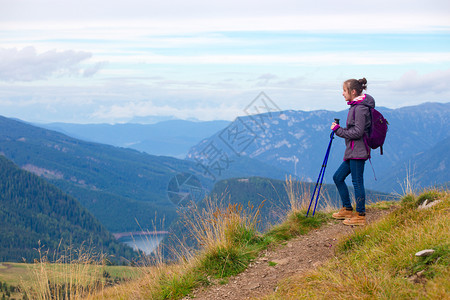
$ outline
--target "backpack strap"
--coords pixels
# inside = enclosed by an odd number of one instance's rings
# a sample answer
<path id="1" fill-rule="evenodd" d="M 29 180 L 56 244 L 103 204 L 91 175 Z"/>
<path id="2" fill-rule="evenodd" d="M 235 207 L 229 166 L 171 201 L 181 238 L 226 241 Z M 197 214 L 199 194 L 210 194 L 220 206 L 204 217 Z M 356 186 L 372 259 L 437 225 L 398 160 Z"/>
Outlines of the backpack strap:
<path id="1" fill-rule="evenodd" d="M 367 139 L 368 138 L 366 132 L 364 131 L 363 137 L 363 141 L 368 154 L 368 158 L 370 159 L 371 157 L 371 153 L 370 148 L 368 144 Z M 372 108 L 368 107 L 370 113 L 369 113 L 371 120 L 371 125 L 369 129 L 369 136 L 372 126 L 372 115 L 370 109 Z M 354 122 L 357 123 L 355 122 L 356 106 L 353 112 Z"/>
<path id="2" fill-rule="evenodd" d="M 371 134 L 373 122 L 372 117 L 372 108 L 368 106 L 367 107 L 369 110 L 370 123 L 369 132 L 369 137 Z M 356 107 L 355 107 L 353 113 L 354 122 L 355 122 L 356 116 Z M 357 105 L 359 104 L 354 105 L 356 106 Z"/>

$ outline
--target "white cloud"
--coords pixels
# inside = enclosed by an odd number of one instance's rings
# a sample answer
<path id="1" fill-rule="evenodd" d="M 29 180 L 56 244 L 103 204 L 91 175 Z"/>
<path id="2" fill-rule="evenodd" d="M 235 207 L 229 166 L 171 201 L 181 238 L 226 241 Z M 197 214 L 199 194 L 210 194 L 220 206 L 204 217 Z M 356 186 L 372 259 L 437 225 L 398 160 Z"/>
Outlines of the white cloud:
<path id="1" fill-rule="evenodd" d="M 83 73 L 83 77 L 90 77 L 97 73 L 97 72 L 107 64 L 107 62 L 98 62 L 91 66 L 85 69 L 84 69 Z"/>
<path id="2" fill-rule="evenodd" d="M 102 64 L 97 64 L 86 69 L 82 69 L 81 63 L 91 58 L 92 54 L 87 52 L 70 50 L 62 51 L 52 50 L 38 54 L 33 46 L 20 49 L 14 48 L 8 49 L 0 48 L 0 80 L 12 82 L 17 81 L 32 81 L 46 79 L 52 76 L 69 76 L 78 75 L 82 73 L 86 76 L 92 76 L 101 68 Z"/>
<path id="3" fill-rule="evenodd" d="M 403 74 L 401 78 L 397 80 L 390 83 L 390 87 L 395 91 L 399 92 L 418 93 L 429 92 L 436 93 L 449 92 L 450 89 L 448 84 L 450 81 L 450 69 L 445 70 L 439 70 L 424 74 L 420 74 L 415 70 L 411 70 Z"/>
<path id="4" fill-rule="evenodd" d="M 300 87 L 304 85 L 305 83 L 306 77 L 302 76 L 298 76 L 300 77 L 288 78 L 284 80 L 281 80 L 276 83 L 278 87 L 286 87 L 291 88 Z"/>
<path id="5" fill-rule="evenodd" d="M 278 76 L 274 74 L 268 73 L 264 73 L 266 74 L 263 74 L 257 78 L 258 82 L 255 84 L 258 86 L 267 86 L 271 80 L 279 78 L 278 77 Z"/>

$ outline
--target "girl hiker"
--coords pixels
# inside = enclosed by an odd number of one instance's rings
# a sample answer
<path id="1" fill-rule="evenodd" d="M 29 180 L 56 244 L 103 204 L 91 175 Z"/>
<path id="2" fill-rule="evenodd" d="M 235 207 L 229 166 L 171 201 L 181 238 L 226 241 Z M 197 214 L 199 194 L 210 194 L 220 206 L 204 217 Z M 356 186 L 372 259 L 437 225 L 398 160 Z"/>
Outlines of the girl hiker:
<path id="1" fill-rule="evenodd" d="M 344 161 L 335 173 L 333 178 L 339 193 L 343 206 L 338 212 L 331 215 L 336 219 L 344 219 L 343 224 L 348 225 L 365 225 L 365 196 L 364 181 L 363 177 L 365 161 L 370 157 L 370 149 L 364 139 L 370 129 L 371 123 L 370 108 L 375 108 L 375 103 L 374 98 L 367 94 L 362 93 L 367 87 L 367 80 L 363 78 L 358 80 L 354 79 L 346 80 L 343 84 L 343 95 L 345 99 L 350 106 L 347 118 L 346 127 L 341 127 L 334 122 L 331 126 L 336 135 L 345 139 L 346 148 L 344 155 Z M 350 199 L 348 188 L 344 181 L 349 174 L 351 174 L 356 200 L 356 213 L 353 213 L 353 208 Z"/>

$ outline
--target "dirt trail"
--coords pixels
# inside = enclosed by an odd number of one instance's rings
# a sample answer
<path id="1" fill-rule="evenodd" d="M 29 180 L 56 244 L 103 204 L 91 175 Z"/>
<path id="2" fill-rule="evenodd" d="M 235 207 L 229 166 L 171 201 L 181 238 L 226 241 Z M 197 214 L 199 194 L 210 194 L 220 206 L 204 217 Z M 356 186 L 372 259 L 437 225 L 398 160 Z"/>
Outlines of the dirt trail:
<path id="1" fill-rule="evenodd" d="M 340 238 L 354 231 L 358 228 L 343 225 L 341 221 L 335 221 L 333 220 L 321 228 L 313 231 L 306 235 L 298 237 L 287 242 L 287 244 L 278 246 L 274 249 L 265 251 L 242 273 L 229 279 L 228 283 L 223 285 L 215 285 L 196 291 L 192 298 L 188 297 L 184 299 L 195 299 L 213 300 L 218 299 L 223 300 L 252 299 L 267 295 L 275 290 L 279 281 L 295 274 L 299 274 L 316 267 L 320 265 L 334 256 L 334 248 Z M 387 210 L 372 210 L 367 210 L 366 219 L 369 224 L 389 213 Z M 274 266 L 269 266 L 269 262 L 278 263 Z"/>

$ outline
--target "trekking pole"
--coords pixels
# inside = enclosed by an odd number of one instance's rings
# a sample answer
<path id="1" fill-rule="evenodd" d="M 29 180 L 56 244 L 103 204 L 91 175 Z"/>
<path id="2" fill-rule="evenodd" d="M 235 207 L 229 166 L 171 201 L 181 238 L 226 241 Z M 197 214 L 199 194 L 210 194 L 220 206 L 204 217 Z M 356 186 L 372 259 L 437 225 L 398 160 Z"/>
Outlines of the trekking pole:
<path id="1" fill-rule="evenodd" d="M 326 153 L 322 165 L 313 193 L 311 199 L 306 215 L 306 217 L 308 216 L 317 188 L 319 185 L 319 189 L 318 189 L 316 198 L 313 212 L 312 216 L 314 216 L 316 209 L 319 197 L 325 171 L 327 164 L 330 151 L 332 142 L 334 138 L 334 130 L 330 135 L 330 139 Z M 334 118 L 336 124 L 339 124 L 340 119 L 338 119 Z M 320 185 L 319 183 L 320 180 Z"/>

